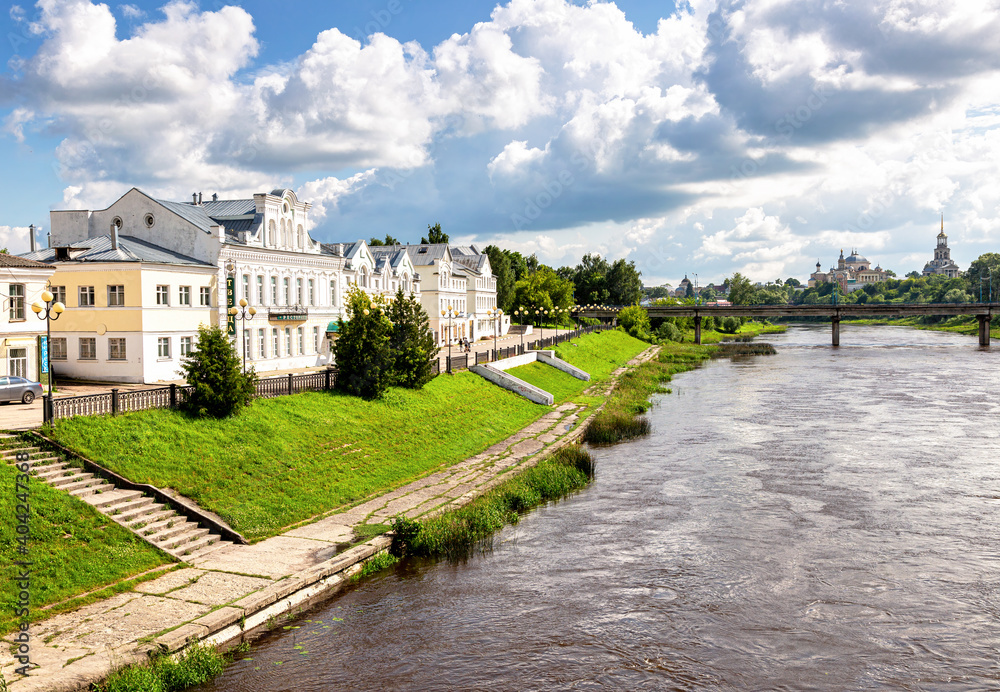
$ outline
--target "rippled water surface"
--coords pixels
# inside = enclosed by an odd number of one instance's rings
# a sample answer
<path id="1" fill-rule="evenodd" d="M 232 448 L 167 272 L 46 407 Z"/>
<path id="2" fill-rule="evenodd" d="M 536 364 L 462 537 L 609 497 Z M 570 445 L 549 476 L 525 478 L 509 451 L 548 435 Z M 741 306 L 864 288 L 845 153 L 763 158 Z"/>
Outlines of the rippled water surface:
<path id="1" fill-rule="evenodd" d="M 828 326 L 795 328 L 772 339 L 779 355 L 713 363 L 675 378 L 672 394 L 659 397 L 651 415 L 655 431 L 648 439 L 596 451 L 598 476 L 589 490 L 530 514 L 504 533 L 497 551 L 464 564 L 412 563 L 368 581 L 264 639 L 206 690 L 227 691 L 615 689 L 688 690 L 1000 690 L 1000 452 L 1000 347 L 980 351 L 971 337 L 888 327 L 842 327 L 842 347 L 831 350 Z"/>

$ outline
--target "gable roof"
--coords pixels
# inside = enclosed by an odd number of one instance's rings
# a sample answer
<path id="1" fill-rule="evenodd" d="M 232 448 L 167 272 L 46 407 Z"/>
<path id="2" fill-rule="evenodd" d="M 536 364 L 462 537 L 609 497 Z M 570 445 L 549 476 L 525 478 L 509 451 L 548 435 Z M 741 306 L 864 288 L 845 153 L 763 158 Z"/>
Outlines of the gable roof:
<path id="1" fill-rule="evenodd" d="M 0 253 L 0 267 L 7 268 L 25 268 L 29 269 L 50 268 L 47 264 L 26 257 L 4 253 Z M 38 253 L 24 253 L 33 255 Z"/>
<path id="2" fill-rule="evenodd" d="M 75 255 L 69 260 L 56 260 L 56 248 L 49 248 L 28 254 L 33 258 L 47 265 L 58 261 L 69 262 L 143 262 L 192 266 L 215 267 L 215 265 L 177 253 L 132 236 L 120 236 L 117 250 L 112 249 L 110 234 L 91 238 L 74 243 L 69 246 L 85 251 Z"/>

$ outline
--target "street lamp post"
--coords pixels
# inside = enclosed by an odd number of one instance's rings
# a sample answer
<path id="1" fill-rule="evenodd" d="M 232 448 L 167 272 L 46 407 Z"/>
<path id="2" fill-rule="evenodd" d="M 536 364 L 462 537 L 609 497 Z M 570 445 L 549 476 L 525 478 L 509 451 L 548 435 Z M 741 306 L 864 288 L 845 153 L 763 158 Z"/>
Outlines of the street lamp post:
<path id="1" fill-rule="evenodd" d="M 248 301 L 244 298 L 239 299 L 239 307 L 234 306 L 228 309 L 228 313 L 233 316 L 242 323 L 241 327 L 239 331 L 242 336 L 243 346 L 243 373 L 246 374 L 246 354 L 249 340 L 249 336 L 246 332 L 246 321 L 253 319 L 257 311 L 254 307 L 248 307 Z"/>
<path id="2" fill-rule="evenodd" d="M 449 303 L 447 309 L 442 309 L 441 312 L 442 317 L 447 316 L 449 321 L 448 338 L 449 351 L 448 360 L 448 370 L 450 373 L 450 366 L 452 354 L 452 320 L 458 313 Z"/>
<path id="3" fill-rule="evenodd" d="M 498 353 L 498 347 L 497 343 L 498 339 L 498 328 L 503 313 L 502 309 L 498 308 L 494 311 L 494 310 L 487 311 L 493 316 L 494 324 L 493 323 L 494 338 L 494 358 L 497 359 Z"/>
<path id="4" fill-rule="evenodd" d="M 519 308 L 515 309 L 514 314 L 517 318 L 519 322 L 520 326 L 524 326 L 526 312 L 523 308 Z M 524 331 L 523 327 L 520 331 L 520 352 L 523 353 L 524 349 Z"/>
<path id="5" fill-rule="evenodd" d="M 38 300 L 32 304 L 31 308 L 38 318 L 46 320 L 47 369 L 48 373 L 48 395 L 45 402 L 43 417 L 46 422 L 51 421 L 52 405 L 52 388 L 53 374 L 51 364 L 51 322 L 57 320 L 65 310 L 65 305 L 61 302 L 53 302 L 54 295 L 46 289 L 41 296 L 44 306 Z"/>

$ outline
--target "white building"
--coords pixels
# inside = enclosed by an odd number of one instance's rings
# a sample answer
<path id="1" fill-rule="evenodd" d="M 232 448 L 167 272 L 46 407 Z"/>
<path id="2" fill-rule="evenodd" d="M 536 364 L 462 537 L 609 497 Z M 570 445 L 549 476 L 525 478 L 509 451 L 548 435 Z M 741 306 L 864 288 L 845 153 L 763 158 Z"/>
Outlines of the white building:
<path id="1" fill-rule="evenodd" d="M 4 275 L 0 288 L 3 304 L 0 314 L 0 375 L 24 377 L 33 380 L 39 380 L 42 374 L 41 339 L 46 335 L 46 322 L 37 317 L 30 307 L 33 302 L 41 301 L 41 296 L 54 272 L 52 267 L 39 262 L 12 255 L 0 253 L 0 267 Z"/>
<path id="2" fill-rule="evenodd" d="M 937 242 L 934 253 L 934 258 L 925 265 L 922 272 L 922 276 L 940 275 L 944 275 L 950 278 L 957 278 L 961 271 L 957 264 L 950 257 L 950 248 L 948 247 L 947 236 L 944 232 L 942 215 L 940 232 L 937 237 Z"/>

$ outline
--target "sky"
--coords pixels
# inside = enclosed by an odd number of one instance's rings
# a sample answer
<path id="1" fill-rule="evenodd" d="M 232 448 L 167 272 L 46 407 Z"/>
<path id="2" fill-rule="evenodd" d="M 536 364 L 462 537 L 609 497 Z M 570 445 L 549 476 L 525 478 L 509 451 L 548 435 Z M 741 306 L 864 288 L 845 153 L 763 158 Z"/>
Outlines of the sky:
<path id="1" fill-rule="evenodd" d="M 669 2 L 572 0 L 371 0 L 99 3 L 78 0 L 13 3 L 0 18 L 5 67 L 0 80 L 0 180 L 7 192 L 0 223 L 0 246 L 25 253 L 29 223 L 44 244 L 50 209 L 104 209 L 134 186 L 158 198 L 185 201 L 196 191 L 231 199 L 286 186 L 309 203 L 313 237 L 328 243 L 389 235 L 414 243 L 437 222 L 455 243 L 495 244 L 529 254 L 552 266 L 575 265 L 586 252 L 634 261 L 647 286 L 697 277 L 701 286 L 740 272 L 757 281 L 808 277 L 819 260 L 824 270 L 853 250 L 902 276 L 931 260 L 942 213 L 954 260 L 963 268 L 982 253 L 1000 249 L 1000 0 L 754 0 Z"/>

